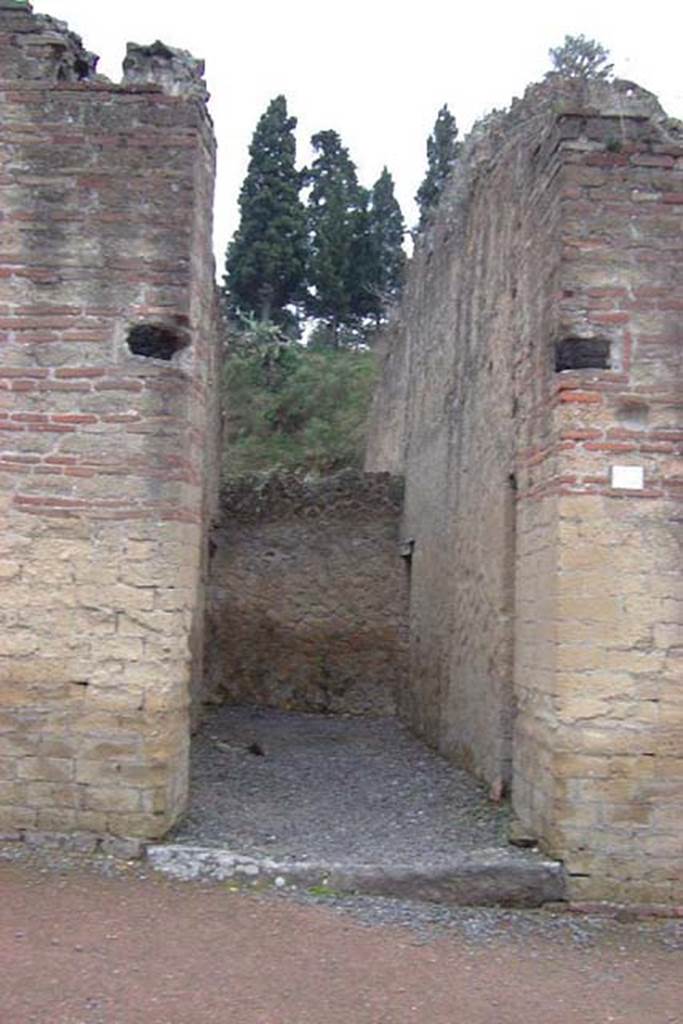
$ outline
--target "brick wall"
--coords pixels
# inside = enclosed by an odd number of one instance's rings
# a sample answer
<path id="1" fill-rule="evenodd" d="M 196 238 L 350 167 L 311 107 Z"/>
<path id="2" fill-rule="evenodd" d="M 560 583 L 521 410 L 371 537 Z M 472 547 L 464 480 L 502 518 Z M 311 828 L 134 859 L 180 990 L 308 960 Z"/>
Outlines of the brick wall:
<path id="1" fill-rule="evenodd" d="M 219 526 L 213 533 L 214 550 L 209 595 L 208 681 L 216 699 L 296 710 L 347 713 L 391 714 L 405 681 L 406 627 L 406 568 L 399 549 L 398 522 L 401 505 L 401 483 L 385 475 L 372 476 L 347 472 L 315 482 L 292 476 L 248 478 L 226 487 L 222 495 Z"/>
<path id="2" fill-rule="evenodd" d="M 184 804 L 187 777 L 188 705 L 193 648 L 199 675 L 203 539 L 210 504 L 215 375 L 213 267 L 210 245 L 214 149 L 199 61 L 163 47 L 129 48 L 127 77 L 119 87 L 93 75 L 93 59 L 60 23 L 32 14 L 30 7 L 0 1 L 0 499 L 0 827 L 76 830 L 158 837 L 170 824 Z"/>
<path id="3" fill-rule="evenodd" d="M 417 247 L 398 324 L 388 340 L 368 461 L 369 468 L 406 472 L 405 533 L 415 537 L 411 590 L 409 716 L 427 737 L 488 780 L 512 778 L 514 806 L 524 828 L 567 863 L 575 897 L 670 903 L 683 897 L 683 702 L 681 698 L 683 634 L 682 513 L 683 370 L 680 316 L 683 299 L 683 152 L 680 126 L 666 119 L 652 96 L 626 82 L 610 85 L 549 81 L 475 129 L 436 219 Z M 643 468 L 644 488 L 612 486 L 614 466 Z"/>

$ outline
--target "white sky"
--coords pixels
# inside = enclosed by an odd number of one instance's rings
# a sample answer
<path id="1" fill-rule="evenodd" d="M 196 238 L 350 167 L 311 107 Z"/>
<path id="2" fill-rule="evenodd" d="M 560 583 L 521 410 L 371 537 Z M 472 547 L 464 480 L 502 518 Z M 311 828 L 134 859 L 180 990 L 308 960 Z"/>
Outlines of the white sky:
<path id="1" fill-rule="evenodd" d="M 255 0 L 221 3 L 202 0 L 181 3 L 174 0 L 33 0 L 33 10 L 63 19 L 101 59 L 99 70 L 118 82 L 127 40 L 146 44 L 158 39 L 205 59 L 219 152 L 214 245 L 220 274 L 227 241 L 238 225 L 237 197 L 248 159 L 247 148 L 257 121 L 272 97 L 284 92 L 291 113 L 299 118 L 299 159 L 306 162 L 310 134 L 330 127 L 338 131 L 357 166 L 362 184 L 372 185 L 385 163 L 395 179 L 398 197 L 409 227 L 417 219 L 412 199 L 426 169 L 426 143 L 439 107 L 447 101 L 463 136 L 476 118 L 520 95 L 528 82 L 541 78 L 549 65 L 548 48 L 562 43 L 565 34 L 586 34 L 609 48 L 616 73 L 657 93 L 664 108 L 673 116 L 683 117 L 683 77 L 679 71 L 683 6 L 675 0 L 652 0 L 644 5 L 621 0 L 567 0 L 562 4 L 527 0 L 450 3 L 428 0 L 402 5 L 396 0 Z"/>

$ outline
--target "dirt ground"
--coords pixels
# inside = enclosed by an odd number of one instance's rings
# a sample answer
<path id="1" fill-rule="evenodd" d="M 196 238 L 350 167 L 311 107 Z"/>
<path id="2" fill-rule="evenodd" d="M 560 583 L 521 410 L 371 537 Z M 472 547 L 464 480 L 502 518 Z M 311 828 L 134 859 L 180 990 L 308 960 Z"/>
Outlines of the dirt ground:
<path id="1" fill-rule="evenodd" d="M 384 908 L 378 901 L 342 907 L 274 894 L 262 895 L 233 891 L 226 885 L 170 882 L 147 874 L 140 866 L 102 872 L 78 865 L 67 870 L 16 857 L 0 863 L 0 1017 L 2 1024 L 343 1024 L 589 1024 L 683 1024 L 683 935 L 680 922 L 624 923 L 562 915 L 460 909 L 437 921 L 417 908 Z"/>

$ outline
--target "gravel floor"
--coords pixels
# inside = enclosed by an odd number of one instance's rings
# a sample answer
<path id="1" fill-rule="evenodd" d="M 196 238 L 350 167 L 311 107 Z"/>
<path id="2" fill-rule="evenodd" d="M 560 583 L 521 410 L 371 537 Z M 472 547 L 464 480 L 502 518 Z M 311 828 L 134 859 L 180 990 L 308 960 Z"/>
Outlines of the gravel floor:
<path id="1" fill-rule="evenodd" d="M 240 853 L 267 855 L 281 859 L 392 864 L 445 863 L 454 851 L 505 845 L 506 808 L 489 802 L 486 791 L 467 774 L 433 753 L 393 719 L 360 719 L 298 714 L 252 708 L 223 707 L 214 712 L 194 739 L 190 811 L 169 840 L 228 847 Z"/>

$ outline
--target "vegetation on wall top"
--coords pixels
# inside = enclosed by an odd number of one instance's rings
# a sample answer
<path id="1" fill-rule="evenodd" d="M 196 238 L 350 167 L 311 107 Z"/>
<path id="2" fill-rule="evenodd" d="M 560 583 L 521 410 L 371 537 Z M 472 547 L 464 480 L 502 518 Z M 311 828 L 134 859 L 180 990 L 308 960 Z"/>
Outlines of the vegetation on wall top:
<path id="1" fill-rule="evenodd" d="M 375 378 L 375 363 L 372 351 L 352 348 L 306 347 L 295 342 L 287 342 L 275 332 L 250 344 L 244 340 L 254 335 L 243 331 L 226 364 L 225 384 L 226 432 L 224 454 L 224 476 L 230 478 L 253 472 L 275 470 L 299 471 L 321 475 L 349 467 L 363 467 L 367 419 Z"/>

